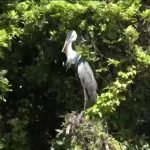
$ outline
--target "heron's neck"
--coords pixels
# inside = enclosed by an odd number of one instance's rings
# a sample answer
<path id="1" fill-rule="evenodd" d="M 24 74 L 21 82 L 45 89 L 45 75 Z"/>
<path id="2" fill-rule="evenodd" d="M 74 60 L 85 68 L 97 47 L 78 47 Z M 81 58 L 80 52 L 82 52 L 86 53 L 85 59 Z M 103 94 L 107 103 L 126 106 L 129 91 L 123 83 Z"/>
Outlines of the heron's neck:
<path id="1" fill-rule="evenodd" d="M 72 42 L 69 42 L 66 48 L 66 54 L 67 56 L 71 54 L 74 50 L 72 48 Z"/>

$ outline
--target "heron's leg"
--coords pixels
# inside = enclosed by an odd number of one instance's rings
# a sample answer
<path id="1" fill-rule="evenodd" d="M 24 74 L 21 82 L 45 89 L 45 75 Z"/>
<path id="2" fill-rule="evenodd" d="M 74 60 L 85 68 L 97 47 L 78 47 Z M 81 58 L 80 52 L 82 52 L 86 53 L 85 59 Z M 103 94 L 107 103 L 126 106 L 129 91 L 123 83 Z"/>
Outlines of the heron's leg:
<path id="1" fill-rule="evenodd" d="M 86 109 L 87 99 L 88 98 L 86 92 L 85 88 L 84 91 L 84 111 Z"/>
<path id="2" fill-rule="evenodd" d="M 76 120 L 78 124 L 82 121 L 84 111 L 81 111 L 79 115 L 77 116 Z"/>
<path id="3" fill-rule="evenodd" d="M 71 66 L 71 64 L 68 60 L 66 63 L 66 73 Z"/>

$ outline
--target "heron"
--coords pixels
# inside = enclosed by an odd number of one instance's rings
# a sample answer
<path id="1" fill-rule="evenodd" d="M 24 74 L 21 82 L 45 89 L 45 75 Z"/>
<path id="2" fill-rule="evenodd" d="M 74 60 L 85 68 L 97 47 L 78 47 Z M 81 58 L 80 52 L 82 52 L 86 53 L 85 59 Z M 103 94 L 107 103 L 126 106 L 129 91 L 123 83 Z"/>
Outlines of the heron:
<path id="1" fill-rule="evenodd" d="M 77 35 L 76 31 L 72 30 L 67 33 L 65 42 L 63 47 L 62 52 L 66 54 L 67 59 L 66 64 L 66 70 L 67 70 L 73 65 L 75 66 L 76 70 L 82 86 L 83 87 L 84 95 L 84 110 L 86 109 L 87 101 L 88 100 L 90 100 L 95 103 L 97 98 L 97 83 L 95 79 L 94 74 L 88 62 L 82 59 L 81 55 L 78 54 L 72 47 L 72 43 L 76 41 L 77 37 Z"/>

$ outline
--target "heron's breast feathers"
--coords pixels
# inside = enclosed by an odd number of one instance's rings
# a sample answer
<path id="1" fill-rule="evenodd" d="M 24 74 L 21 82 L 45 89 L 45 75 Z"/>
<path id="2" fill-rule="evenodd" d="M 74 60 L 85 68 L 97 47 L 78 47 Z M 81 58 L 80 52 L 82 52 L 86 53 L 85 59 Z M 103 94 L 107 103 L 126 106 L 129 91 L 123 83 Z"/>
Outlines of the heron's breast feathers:
<path id="1" fill-rule="evenodd" d="M 82 56 L 79 56 L 77 52 L 75 51 L 71 51 L 73 52 L 68 53 L 67 57 L 67 61 L 71 63 L 72 64 L 76 64 L 79 58 L 80 57 Z"/>

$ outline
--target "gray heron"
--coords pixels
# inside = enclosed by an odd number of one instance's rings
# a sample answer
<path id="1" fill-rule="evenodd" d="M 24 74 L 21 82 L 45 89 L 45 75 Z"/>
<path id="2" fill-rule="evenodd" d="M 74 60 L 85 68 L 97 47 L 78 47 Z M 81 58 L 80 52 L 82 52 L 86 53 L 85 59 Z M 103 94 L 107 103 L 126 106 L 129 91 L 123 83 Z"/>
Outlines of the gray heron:
<path id="1" fill-rule="evenodd" d="M 73 51 L 72 44 L 75 40 L 76 42 L 77 37 L 77 33 L 73 30 L 68 32 L 66 38 L 62 51 L 63 52 L 66 54 L 67 60 L 66 62 L 67 70 L 71 67 L 72 63 L 77 69 L 78 76 L 80 79 L 80 81 L 83 88 L 84 94 L 84 110 L 85 110 L 87 102 L 87 100 L 90 100 L 95 103 L 97 98 L 97 83 L 96 81 L 92 70 L 88 63 L 89 62 L 84 61 L 78 53 L 74 50 Z"/>

